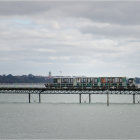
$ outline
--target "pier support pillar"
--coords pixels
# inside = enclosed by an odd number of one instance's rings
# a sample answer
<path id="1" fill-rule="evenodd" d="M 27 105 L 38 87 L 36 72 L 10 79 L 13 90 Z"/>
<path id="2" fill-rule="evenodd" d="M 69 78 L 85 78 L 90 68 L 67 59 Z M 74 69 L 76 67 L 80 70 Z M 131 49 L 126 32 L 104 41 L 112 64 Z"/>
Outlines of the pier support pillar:
<path id="1" fill-rule="evenodd" d="M 89 94 L 89 105 L 91 102 L 91 94 Z"/>
<path id="2" fill-rule="evenodd" d="M 39 103 L 41 103 L 41 93 L 39 93 Z"/>
<path id="3" fill-rule="evenodd" d="M 79 102 L 81 105 L 81 94 L 79 94 Z"/>
<path id="4" fill-rule="evenodd" d="M 31 100 L 30 99 L 30 92 L 29 95 L 29 104 Z"/>
<path id="5" fill-rule="evenodd" d="M 133 94 L 133 104 L 135 104 L 135 94 Z"/>
<path id="6" fill-rule="evenodd" d="M 107 106 L 109 106 L 109 91 L 107 91 Z"/>

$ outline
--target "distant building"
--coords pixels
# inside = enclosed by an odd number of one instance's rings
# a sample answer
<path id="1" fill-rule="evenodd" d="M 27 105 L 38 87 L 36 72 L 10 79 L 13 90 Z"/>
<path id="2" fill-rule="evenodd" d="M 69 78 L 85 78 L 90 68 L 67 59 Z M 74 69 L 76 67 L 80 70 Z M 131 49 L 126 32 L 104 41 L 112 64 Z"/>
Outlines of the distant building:
<path id="1" fill-rule="evenodd" d="M 51 73 L 50 71 L 48 77 L 50 78 L 51 76 L 52 78 Z"/>

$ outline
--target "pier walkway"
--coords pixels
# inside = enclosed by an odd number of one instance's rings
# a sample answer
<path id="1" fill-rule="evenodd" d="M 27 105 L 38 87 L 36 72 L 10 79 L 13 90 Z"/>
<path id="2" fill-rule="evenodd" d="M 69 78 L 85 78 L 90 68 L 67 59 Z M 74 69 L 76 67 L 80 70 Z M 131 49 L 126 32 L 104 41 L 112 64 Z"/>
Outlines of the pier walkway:
<path id="1" fill-rule="evenodd" d="M 60 88 L 39 88 L 31 87 L 33 88 L 29 87 L 31 88 L 23 87 L 0 87 L 0 94 L 28 94 L 29 99 L 29 103 L 31 103 L 30 97 L 31 99 L 31 94 L 38 94 L 39 96 L 39 103 L 41 103 L 41 94 L 79 94 L 79 103 L 81 103 L 81 95 L 84 94 L 88 94 L 89 96 L 89 103 L 91 103 L 91 94 L 106 94 L 107 96 L 107 104 L 109 107 L 109 94 L 128 94 L 133 96 L 133 102 L 135 105 L 135 95 L 138 94 L 140 95 L 140 88 L 136 89 L 93 89 L 83 88 L 85 89 L 77 88 L 66 88 L 68 89 Z"/>

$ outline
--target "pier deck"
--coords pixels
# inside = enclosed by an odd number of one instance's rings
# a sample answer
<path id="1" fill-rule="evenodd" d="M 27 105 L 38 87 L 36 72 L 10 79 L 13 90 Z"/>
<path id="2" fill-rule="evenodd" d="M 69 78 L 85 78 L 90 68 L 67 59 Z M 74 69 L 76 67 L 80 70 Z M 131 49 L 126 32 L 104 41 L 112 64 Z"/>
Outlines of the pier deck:
<path id="1" fill-rule="evenodd" d="M 81 95 L 84 94 L 88 94 L 89 96 L 89 103 L 91 103 L 91 94 L 106 94 L 107 96 L 107 104 L 109 107 L 109 94 L 126 94 L 133 95 L 133 102 L 135 105 L 135 95 L 138 94 L 140 95 L 140 88 L 136 89 L 93 89 L 83 88 L 85 89 L 77 88 L 66 88 L 68 89 L 60 88 L 44 88 L 28 87 L 0 87 L 0 94 L 28 94 L 29 96 L 29 103 L 31 102 L 30 98 L 31 94 L 38 94 L 39 96 L 39 103 L 41 103 L 41 94 L 79 94 L 79 103 L 81 103 Z"/>
<path id="2" fill-rule="evenodd" d="M 81 88 L 83 89 L 79 88 L 66 88 L 68 89 L 62 88 L 44 88 L 28 87 L 0 87 L 0 93 L 4 94 L 8 93 L 8 94 L 12 93 L 10 94 L 29 94 L 27 93 L 36 94 L 40 93 L 43 94 L 106 94 L 106 92 L 109 92 L 111 94 L 140 94 L 140 88 L 138 89 L 95 89 Z"/>

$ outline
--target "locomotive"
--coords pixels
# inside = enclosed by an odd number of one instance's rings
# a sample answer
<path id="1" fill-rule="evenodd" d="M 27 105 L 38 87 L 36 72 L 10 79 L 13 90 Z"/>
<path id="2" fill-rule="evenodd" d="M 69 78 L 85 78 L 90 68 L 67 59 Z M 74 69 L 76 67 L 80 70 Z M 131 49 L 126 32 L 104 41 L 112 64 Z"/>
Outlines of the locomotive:
<path id="1" fill-rule="evenodd" d="M 77 89 L 134 89 L 138 88 L 135 78 L 118 77 L 50 77 L 49 76 L 48 81 L 45 85 L 46 88 L 50 88 L 57 89 L 55 88 L 70 89 L 70 88 Z"/>

